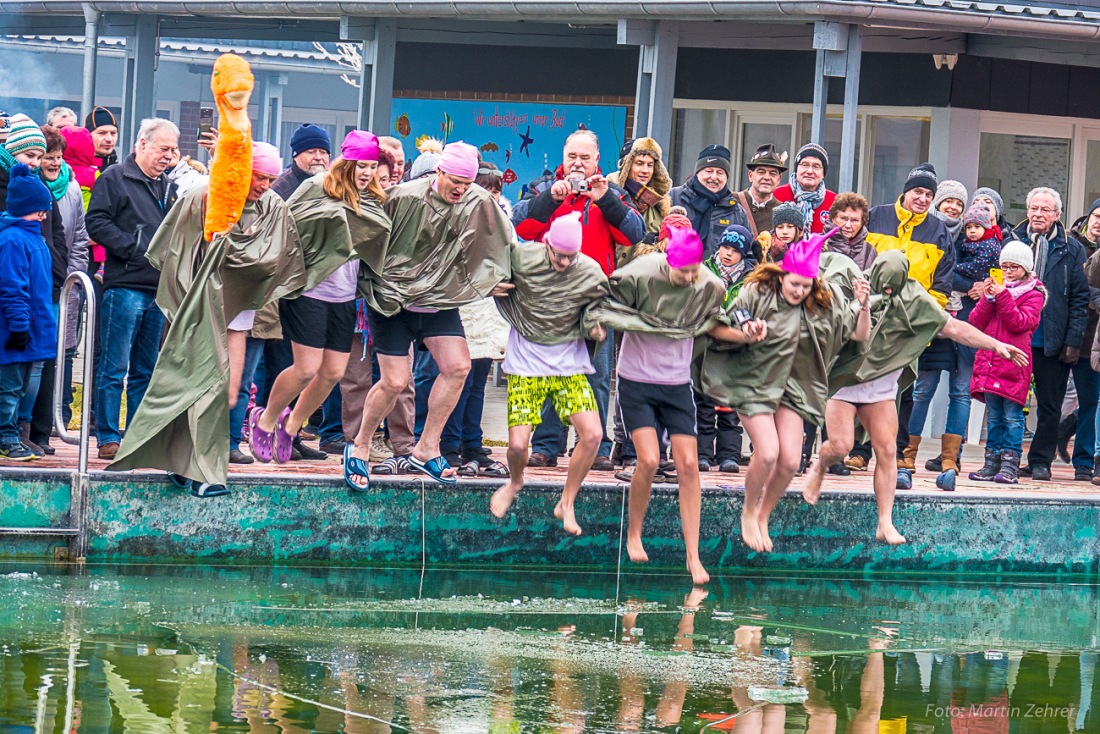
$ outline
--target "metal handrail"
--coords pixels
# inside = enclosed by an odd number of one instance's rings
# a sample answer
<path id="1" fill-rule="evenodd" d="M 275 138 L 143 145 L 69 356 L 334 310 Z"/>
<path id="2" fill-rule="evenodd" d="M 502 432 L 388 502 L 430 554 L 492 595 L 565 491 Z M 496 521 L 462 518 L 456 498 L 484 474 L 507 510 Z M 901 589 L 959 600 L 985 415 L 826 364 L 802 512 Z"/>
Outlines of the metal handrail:
<path id="1" fill-rule="evenodd" d="M 83 389 L 81 403 L 81 426 L 79 435 L 71 435 L 63 418 L 64 390 L 64 379 L 55 380 L 53 397 L 55 426 L 63 443 L 80 446 L 78 471 L 83 474 L 87 473 L 89 455 L 90 399 L 87 391 L 92 388 L 94 378 L 93 369 L 94 331 L 96 307 L 92 280 L 85 272 L 70 273 L 63 284 L 60 296 L 58 324 L 57 365 L 61 368 L 65 361 L 66 326 L 68 322 L 69 296 L 77 284 L 84 290 L 84 301 L 87 306 L 87 325 L 83 337 L 84 358 L 83 363 Z"/>
<path id="2" fill-rule="evenodd" d="M 64 529 L 63 534 L 70 535 L 70 557 L 81 559 L 85 556 L 87 545 L 87 508 L 90 485 L 88 469 L 90 434 L 90 411 L 91 399 L 89 393 L 94 383 L 94 357 L 96 306 L 93 282 L 85 272 L 70 273 L 62 286 L 59 304 L 57 360 L 57 378 L 54 383 L 54 423 L 61 440 L 67 444 L 79 446 L 78 470 L 72 474 L 70 496 L 70 529 Z M 86 306 L 87 321 L 83 336 L 83 366 L 81 406 L 81 426 L 78 436 L 71 435 L 63 418 L 65 346 L 70 294 L 77 285 L 83 289 L 83 302 Z"/>

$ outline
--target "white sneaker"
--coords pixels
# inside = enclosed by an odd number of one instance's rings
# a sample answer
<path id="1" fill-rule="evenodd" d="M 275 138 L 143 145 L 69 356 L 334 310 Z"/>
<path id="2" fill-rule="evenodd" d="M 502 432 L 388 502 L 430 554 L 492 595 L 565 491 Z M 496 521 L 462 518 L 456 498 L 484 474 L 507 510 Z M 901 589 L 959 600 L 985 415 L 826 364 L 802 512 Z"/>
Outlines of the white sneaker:
<path id="1" fill-rule="evenodd" d="M 385 445 L 383 434 L 379 433 L 375 433 L 371 440 L 369 460 L 376 463 L 394 457 L 394 452 Z"/>

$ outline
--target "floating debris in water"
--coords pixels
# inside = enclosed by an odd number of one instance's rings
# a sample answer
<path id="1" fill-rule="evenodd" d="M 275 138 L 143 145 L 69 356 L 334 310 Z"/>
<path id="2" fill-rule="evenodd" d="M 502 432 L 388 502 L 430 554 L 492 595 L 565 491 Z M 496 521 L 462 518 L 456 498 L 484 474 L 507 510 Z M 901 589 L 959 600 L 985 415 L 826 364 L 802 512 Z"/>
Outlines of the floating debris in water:
<path id="1" fill-rule="evenodd" d="M 808 690 L 801 687 L 754 686 L 747 688 L 750 699 L 771 704 L 788 704 L 801 703 L 807 700 L 809 696 Z"/>

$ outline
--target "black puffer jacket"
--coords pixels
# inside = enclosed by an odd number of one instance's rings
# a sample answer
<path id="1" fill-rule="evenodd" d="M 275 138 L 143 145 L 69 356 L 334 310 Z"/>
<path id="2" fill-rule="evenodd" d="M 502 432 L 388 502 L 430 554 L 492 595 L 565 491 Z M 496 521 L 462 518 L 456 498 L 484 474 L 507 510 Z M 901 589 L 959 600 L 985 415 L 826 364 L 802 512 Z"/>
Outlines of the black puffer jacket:
<path id="1" fill-rule="evenodd" d="M 687 210 L 687 214 L 704 245 L 704 258 L 710 258 L 716 254 L 721 236 L 725 229 L 732 224 L 738 224 L 751 230 L 746 213 L 740 206 L 736 196 L 726 188 L 716 194 L 704 188 L 694 175 L 686 184 L 672 189 L 670 193 L 672 206 L 682 206 Z"/>
<path id="2" fill-rule="evenodd" d="M 145 255 L 150 241 L 166 215 L 177 200 L 176 185 L 164 175 L 152 180 L 143 173 L 131 154 L 122 164 L 112 166 L 100 175 L 93 190 L 86 215 L 86 224 L 89 237 L 105 248 L 104 288 L 123 287 L 155 293 L 159 280 L 159 272 L 146 260 Z"/>

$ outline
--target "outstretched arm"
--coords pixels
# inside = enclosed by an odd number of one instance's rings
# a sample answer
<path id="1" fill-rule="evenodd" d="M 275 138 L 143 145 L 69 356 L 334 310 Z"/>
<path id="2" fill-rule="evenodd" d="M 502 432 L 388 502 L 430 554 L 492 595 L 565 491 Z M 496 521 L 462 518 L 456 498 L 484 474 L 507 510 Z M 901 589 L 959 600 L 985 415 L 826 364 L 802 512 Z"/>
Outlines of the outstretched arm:
<path id="1" fill-rule="evenodd" d="M 761 341 L 767 336 L 767 322 L 762 320 L 755 320 L 746 323 L 742 328 L 722 325 L 716 326 L 709 331 L 708 335 L 717 340 L 734 343 L 751 344 Z"/>
<path id="2" fill-rule="evenodd" d="M 941 332 L 941 335 L 959 343 L 974 348 L 992 351 L 1022 367 L 1029 363 L 1029 357 L 1025 352 L 1016 347 L 1003 343 L 984 333 L 965 321 L 953 318 L 948 320 Z"/>

